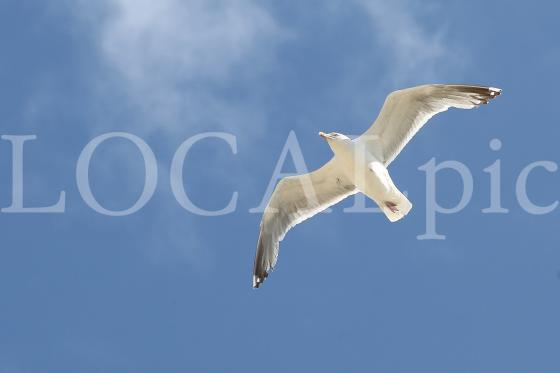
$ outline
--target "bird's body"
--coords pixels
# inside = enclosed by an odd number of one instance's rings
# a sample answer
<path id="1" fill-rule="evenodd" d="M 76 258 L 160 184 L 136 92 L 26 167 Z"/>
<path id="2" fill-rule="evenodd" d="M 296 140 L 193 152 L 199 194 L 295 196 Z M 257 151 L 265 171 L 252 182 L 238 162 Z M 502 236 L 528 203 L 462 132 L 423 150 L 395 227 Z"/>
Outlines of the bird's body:
<path id="1" fill-rule="evenodd" d="M 338 136 L 331 139 L 327 137 L 327 141 L 333 151 L 334 155 L 333 161 L 335 165 L 336 170 L 333 174 L 343 175 L 345 180 L 355 187 L 357 191 L 363 193 L 377 203 L 390 221 L 394 222 L 405 216 L 410 210 L 412 205 L 408 200 L 398 189 L 393 182 L 386 167 L 375 153 L 378 153 L 375 145 L 366 148 L 364 142 L 352 140 L 345 136 L 338 134 Z"/>
<path id="2" fill-rule="evenodd" d="M 486 103 L 501 93 L 500 89 L 480 86 L 432 84 L 395 91 L 388 96 L 378 117 L 372 126 L 361 136 L 353 140 L 339 133 L 319 133 L 328 143 L 335 156 L 321 168 L 308 174 L 288 177 L 281 180 L 276 187 L 262 218 L 253 274 L 253 286 L 258 287 L 265 279 L 277 260 L 279 244 L 289 229 L 308 218 L 351 195 L 361 192 L 376 202 L 391 222 L 399 220 L 408 214 L 412 207 L 411 203 L 396 187 L 389 174 L 387 167 L 422 126 L 434 115 L 451 107 L 470 109 Z"/>

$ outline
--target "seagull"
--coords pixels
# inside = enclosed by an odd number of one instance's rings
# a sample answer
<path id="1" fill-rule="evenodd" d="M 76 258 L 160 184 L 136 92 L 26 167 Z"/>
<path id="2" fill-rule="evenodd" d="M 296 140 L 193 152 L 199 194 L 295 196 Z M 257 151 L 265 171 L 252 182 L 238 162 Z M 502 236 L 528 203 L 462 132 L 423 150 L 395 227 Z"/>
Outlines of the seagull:
<path id="1" fill-rule="evenodd" d="M 502 93 L 500 88 L 469 85 L 431 84 L 394 91 L 388 95 L 377 118 L 368 130 L 356 139 L 351 139 L 347 136 L 338 132 L 318 133 L 327 142 L 334 154 L 333 158 L 320 168 L 310 173 L 282 178 L 278 183 L 262 216 L 253 272 L 253 287 L 257 288 L 262 284 L 276 264 L 279 251 L 279 243 L 292 227 L 350 196 L 360 192 L 372 199 L 391 222 L 398 221 L 408 214 L 412 207 L 411 201 L 394 185 L 387 168 L 417 132 L 435 115 L 451 108 L 471 109 L 487 103 Z"/>

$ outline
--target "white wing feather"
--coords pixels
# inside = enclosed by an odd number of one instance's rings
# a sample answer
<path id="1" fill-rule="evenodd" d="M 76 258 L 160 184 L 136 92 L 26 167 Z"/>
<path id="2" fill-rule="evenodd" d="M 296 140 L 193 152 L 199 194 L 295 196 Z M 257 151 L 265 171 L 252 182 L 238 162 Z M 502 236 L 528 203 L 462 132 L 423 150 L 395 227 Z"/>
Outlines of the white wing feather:
<path id="1" fill-rule="evenodd" d="M 258 287 L 266 278 L 275 265 L 278 257 L 279 243 L 290 229 L 296 225 L 344 199 L 348 196 L 356 193 L 355 186 L 338 171 L 333 158 L 321 168 L 308 174 L 286 177 L 279 182 L 274 191 L 262 218 L 254 265 L 253 286 Z"/>
<path id="2" fill-rule="evenodd" d="M 372 153 L 381 158 L 385 166 L 389 165 L 424 124 L 436 114 L 445 111 L 451 107 L 463 109 L 469 109 L 474 108 L 482 104 L 486 104 L 501 93 L 501 89 L 490 87 L 459 85 L 432 84 L 415 87 L 392 92 L 387 98 L 378 117 L 370 128 L 355 141 L 366 141 L 366 146 Z"/>

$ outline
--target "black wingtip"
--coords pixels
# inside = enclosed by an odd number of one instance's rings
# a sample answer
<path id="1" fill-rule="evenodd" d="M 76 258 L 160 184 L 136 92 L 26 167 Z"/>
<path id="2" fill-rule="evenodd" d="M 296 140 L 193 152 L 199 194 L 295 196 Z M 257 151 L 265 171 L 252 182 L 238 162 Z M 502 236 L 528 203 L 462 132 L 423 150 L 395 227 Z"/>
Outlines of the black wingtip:
<path id="1" fill-rule="evenodd" d="M 474 95 L 473 96 L 477 101 L 472 103 L 477 106 L 483 104 L 487 104 L 498 96 L 502 94 L 502 89 L 494 87 L 488 86 L 482 86 L 460 85 L 452 85 L 453 88 L 459 91 L 463 92 L 467 92 Z"/>
<path id="2" fill-rule="evenodd" d="M 268 276 L 268 273 L 264 272 L 265 273 L 260 275 L 254 274 L 253 277 L 253 288 L 259 288 L 262 283 L 263 283 Z"/>

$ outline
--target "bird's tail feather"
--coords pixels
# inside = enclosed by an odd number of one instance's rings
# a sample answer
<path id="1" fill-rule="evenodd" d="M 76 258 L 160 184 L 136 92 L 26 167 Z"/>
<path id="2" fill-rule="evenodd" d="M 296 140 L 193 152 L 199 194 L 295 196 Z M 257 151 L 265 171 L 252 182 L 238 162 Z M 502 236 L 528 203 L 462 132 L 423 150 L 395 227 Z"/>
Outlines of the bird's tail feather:
<path id="1" fill-rule="evenodd" d="M 397 196 L 392 196 L 392 198 L 383 201 L 379 204 L 381 209 L 389 220 L 392 222 L 396 222 L 406 216 L 412 208 L 412 204 L 405 195 L 399 192 Z"/>

